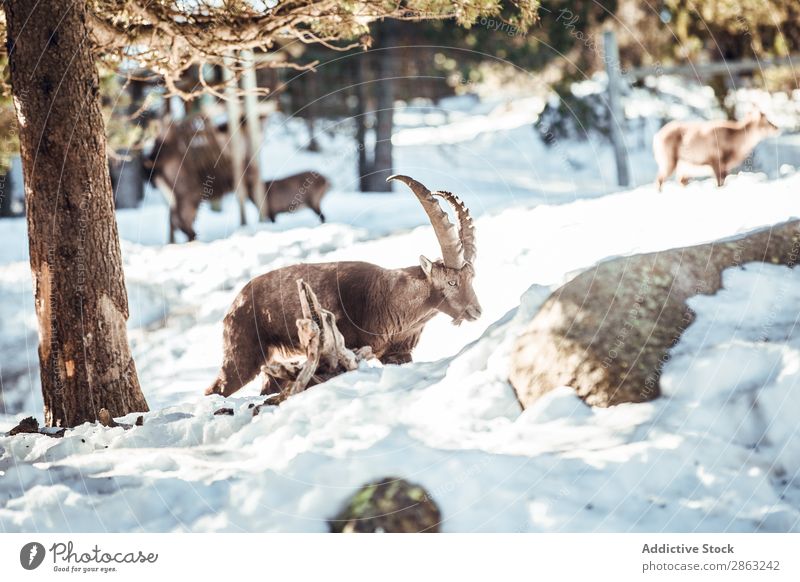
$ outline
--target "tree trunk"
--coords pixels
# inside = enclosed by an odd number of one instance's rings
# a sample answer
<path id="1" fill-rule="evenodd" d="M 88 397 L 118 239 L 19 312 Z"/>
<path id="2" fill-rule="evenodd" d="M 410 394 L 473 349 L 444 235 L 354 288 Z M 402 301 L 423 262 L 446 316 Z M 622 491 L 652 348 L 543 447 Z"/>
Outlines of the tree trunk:
<path id="1" fill-rule="evenodd" d="M 392 146 L 394 91 L 394 49 L 392 49 L 394 37 L 394 22 L 386 20 L 379 24 L 379 41 L 382 49 L 374 53 L 378 60 L 377 98 L 376 109 L 376 135 L 375 152 L 371 178 L 371 192 L 388 192 L 392 190 L 391 185 L 386 180 L 393 172 L 393 155 Z"/>
<path id="2" fill-rule="evenodd" d="M 320 152 L 320 147 L 315 134 L 315 124 L 317 108 L 317 102 L 319 95 L 316 72 L 311 72 L 307 77 L 306 85 L 307 89 L 306 95 L 307 101 L 305 116 L 306 123 L 309 135 L 309 139 L 306 147 L 308 152 Z"/>
<path id="3" fill-rule="evenodd" d="M 368 93 L 367 86 L 370 57 L 368 53 L 356 55 L 355 62 L 356 90 L 356 110 L 355 114 L 356 128 L 356 139 L 358 151 L 358 161 L 359 191 L 364 192 L 369 191 L 370 183 L 370 174 L 372 165 L 367 155 L 366 142 L 368 107 Z"/>
<path id="4" fill-rule="evenodd" d="M 714 92 L 721 109 L 723 110 L 728 120 L 734 121 L 736 120 L 735 111 L 735 106 L 727 102 L 726 99 L 728 92 L 727 80 L 728 76 L 727 74 L 715 74 L 710 79 L 709 84 L 712 88 Z"/>
<path id="5" fill-rule="evenodd" d="M 52 426 L 72 426 L 97 419 L 99 410 L 106 407 L 114 417 L 148 409 L 141 391 L 127 339 L 128 306 L 106 154 L 106 140 L 99 99 L 99 79 L 90 49 L 85 3 L 60 0 L 4 0 L 12 89 L 16 104 L 27 207 L 30 255 L 40 336 L 39 355 L 46 424 Z"/>

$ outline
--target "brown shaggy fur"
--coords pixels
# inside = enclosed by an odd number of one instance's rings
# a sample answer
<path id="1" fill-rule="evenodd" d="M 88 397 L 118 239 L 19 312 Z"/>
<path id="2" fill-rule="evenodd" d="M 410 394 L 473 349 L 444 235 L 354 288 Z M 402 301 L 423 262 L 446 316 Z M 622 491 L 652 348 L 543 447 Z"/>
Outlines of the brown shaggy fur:
<path id="1" fill-rule="evenodd" d="M 321 305 L 333 313 L 347 346 L 371 346 L 374 354 L 384 363 L 405 363 L 411 361 L 411 352 L 416 345 L 425 324 L 440 311 L 450 315 L 458 323 L 463 319 L 476 319 L 480 314 L 480 307 L 471 285 L 474 272 L 470 264 L 460 270 L 446 267 L 440 262 L 432 263 L 423 258 L 423 266 L 391 270 L 363 262 L 348 262 L 294 265 L 261 275 L 247 284 L 234 301 L 224 320 L 224 342 L 223 365 L 217 378 L 206 392 L 230 395 L 257 376 L 262 365 L 274 358 L 303 352 L 297 340 L 296 320 L 303 316 L 295 282 L 301 278 L 316 292 Z"/>

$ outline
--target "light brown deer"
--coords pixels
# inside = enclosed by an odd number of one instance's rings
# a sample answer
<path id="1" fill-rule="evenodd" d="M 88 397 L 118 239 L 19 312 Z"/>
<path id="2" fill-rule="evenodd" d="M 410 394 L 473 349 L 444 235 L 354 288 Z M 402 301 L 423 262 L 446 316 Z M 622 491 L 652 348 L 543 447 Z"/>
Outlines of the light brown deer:
<path id="1" fill-rule="evenodd" d="M 398 364 L 412 361 L 411 352 L 417 344 L 425 324 L 439 312 L 449 315 L 455 324 L 476 319 L 481 315 L 481 308 L 472 286 L 476 251 L 473 222 L 468 210 L 458 197 L 448 192 L 430 192 L 424 185 L 406 176 L 392 176 L 388 180 L 398 180 L 408 185 L 421 203 L 431 222 L 441 248 L 443 259 L 433 262 L 421 255 L 420 265 L 397 269 L 387 269 L 366 262 L 337 262 L 288 266 L 259 276 L 249 282 L 236 297 L 223 321 L 223 362 L 219 375 L 205 393 L 228 396 L 256 377 L 260 370 L 280 358 L 304 353 L 295 322 L 304 317 L 297 291 L 297 280 L 301 279 L 315 291 L 321 305 L 332 313 L 347 346 L 353 348 L 368 346 L 381 362 Z M 459 227 L 451 223 L 435 196 L 442 198 L 452 206 L 458 219 Z M 281 388 L 280 383 L 265 376 L 262 393 L 274 393 Z"/>
<path id="2" fill-rule="evenodd" d="M 743 162 L 759 142 L 765 138 L 779 133 L 779 129 L 760 111 L 755 110 L 740 121 L 674 121 L 667 124 L 656 133 L 653 142 L 653 150 L 659 169 L 656 181 L 657 189 L 661 191 L 663 183 L 674 173 L 680 162 L 694 166 L 710 166 L 718 184 L 721 188 L 728 173 Z M 688 182 L 688 176 L 678 174 L 678 180 L 683 186 Z"/>

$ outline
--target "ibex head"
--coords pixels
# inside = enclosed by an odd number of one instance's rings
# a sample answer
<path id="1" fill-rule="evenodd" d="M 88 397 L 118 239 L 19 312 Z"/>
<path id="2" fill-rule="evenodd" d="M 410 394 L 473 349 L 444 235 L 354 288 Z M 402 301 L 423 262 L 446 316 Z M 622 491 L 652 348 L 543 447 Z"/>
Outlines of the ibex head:
<path id="1" fill-rule="evenodd" d="M 386 180 L 397 180 L 406 184 L 414 192 L 428 215 L 441 248 L 443 258 L 434 262 L 424 256 L 420 256 L 420 264 L 431 286 L 432 295 L 437 302 L 437 309 L 453 318 L 453 323 L 459 325 L 463 320 L 474 321 L 480 317 L 482 310 L 472 285 L 475 272 L 473 265 L 476 253 L 473 222 L 468 210 L 458 197 L 448 192 L 438 191 L 432 193 L 422 184 L 408 176 L 393 175 Z M 450 222 L 447 213 L 443 210 L 434 196 L 444 199 L 454 208 L 459 224 L 458 228 Z"/>

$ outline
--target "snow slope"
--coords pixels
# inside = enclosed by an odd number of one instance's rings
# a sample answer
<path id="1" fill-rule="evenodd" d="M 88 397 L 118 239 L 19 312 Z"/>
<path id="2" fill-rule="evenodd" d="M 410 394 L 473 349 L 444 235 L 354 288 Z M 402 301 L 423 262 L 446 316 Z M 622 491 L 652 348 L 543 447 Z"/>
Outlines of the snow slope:
<path id="1" fill-rule="evenodd" d="M 800 398 L 800 342 L 795 305 L 800 298 L 800 274 L 783 267 L 753 264 L 725 273 L 724 288 L 716 297 L 698 297 L 691 302 L 698 314 L 664 373 L 665 397 L 652 403 L 597 409 L 586 408 L 571 388 L 558 388 L 521 415 L 505 379 L 509 343 L 546 293 L 540 286 L 530 289 L 519 311 L 501 320 L 454 358 L 399 367 L 365 368 L 311 390 L 252 419 L 247 406 L 260 398 L 228 398 L 236 413 L 233 417 L 211 416 L 222 398 L 199 399 L 146 415 L 145 426 L 128 431 L 83 425 L 59 440 L 37 435 L 3 439 L 1 524 L 5 531 L 322 531 L 340 504 L 364 481 L 398 474 L 426 486 L 443 509 L 445 531 L 797 531 L 800 520 L 797 474 L 800 451 L 793 417 Z M 766 325 L 768 342 L 761 337 Z"/>
<path id="2" fill-rule="evenodd" d="M 613 188 L 595 170 L 568 172 L 562 158 L 536 150 L 529 126 L 479 133 L 447 145 L 477 158 L 450 168 L 433 155 L 439 148 L 413 142 L 399 148 L 399 170 L 462 196 L 477 217 L 478 258 L 475 286 L 484 308 L 482 320 L 455 328 L 442 315 L 427 326 L 411 365 L 366 367 L 309 390 L 253 418 L 248 407 L 261 401 L 252 385 L 230 399 L 200 396 L 221 362 L 221 318 L 238 290 L 254 275 L 294 262 L 357 259 L 392 267 L 414 264 L 419 254 L 438 256 L 436 241 L 416 200 L 403 189 L 389 195 L 349 194 L 346 174 L 325 203 L 330 223 L 318 227 L 310 213 L 235 231 L 235 207 L 229 199 L 222 215 L 203 210 L 200 220 L 201 243 L 161 247 L 163 208 L 153 203 L 119 216 L 131 309 L 130 336 L 143 389 L 152 409 L 142 426 L 128 431 L 83 424 L 59 440 L 37 435 L 0 438 L 0 531 L 326 531 L 326 522 L 357 487 L 371 479 L 394 475 L 424 484 L 443 509 L 445 531 L 800 531 L 800 445 L 791 416 L 800 395 L 800 336 L 796 329 L 800 274 L 787 268 L 756 264 L 725 272 L 723 289 L 715 296 L 692 299 L 698 317 L 674 350 L 663 376 L 664 397 L 652 403 L 588 409 L 568 387 L 559 387 L 522 413 L 506 379 L 510 344 L 553 287 L 604 258 L 710 241 L 796 216 L 800 174 L 769 182 L 761 175 L 741 173 L 720 190 L 703 181 L 682 189 L 671 183 L 661 195 L 648 186 L 602 196 Z M 35 323 L 22 226 L 12 221 L 4 233 L 0 269 L 0 365 L 20 371 L 16 379 L 3 385 L 3 400 L 15 412 L 0 414 L 0 430 L 7 430 L 24 415 L 40 415 Z M 343 158 L 334 135 L 321 156 L 308 161 L 330 168 Z M 235 408 L 235 416 L 213 416 L 222 405 Z"/>

